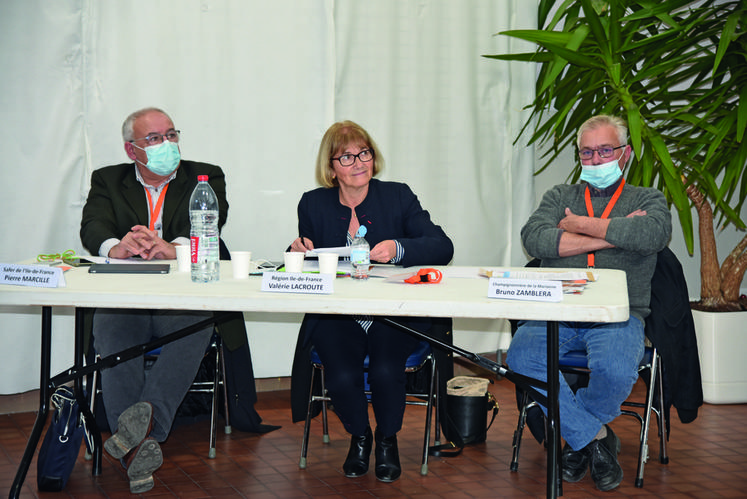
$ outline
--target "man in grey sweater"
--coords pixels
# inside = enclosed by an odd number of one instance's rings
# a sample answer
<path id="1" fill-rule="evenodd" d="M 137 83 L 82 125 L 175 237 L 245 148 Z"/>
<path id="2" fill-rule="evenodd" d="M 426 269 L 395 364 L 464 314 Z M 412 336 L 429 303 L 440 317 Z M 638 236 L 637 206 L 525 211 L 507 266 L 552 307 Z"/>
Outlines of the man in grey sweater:
<path id="1" fill-rule="evenodd" d="M 583 268 L 590 267 L 620 269 L 626 272 L 631 318 L 621 323 L 560 323 L 560 355 L 573 350 L 586 350 L 590 372 L 588 387 L 580 389 L 574 394 L 561 375 L 559 399 L 561 435 L 566 441 L 562 454 L 562 474 L 565 481 L 574 482 L 581 480 L 590 467 L 593 481 L 600 490 L 612 490 L 622 482 L 622 469 L 617 461 L 621 443 L 608 424 L 620 414 L 620 406 L 630 393 L 637 378 L 637 369 L 644 351 L 644 319 L 649 314 L 650 288 L 658 252 L 667 245 L 671 234 L 671 216 L 663 194 L 655 189 L 627 185 L 621 174 L 631 155 L 631 148 L 627 143 L 627 125 L 619 118 L 602 115 L 588 119 L 578 130 L 577 142 L 582 169 L 581 184 L 557 185 L 548 191 L 521 231 L 524 247 L 531 256 L 540 259 L 543 267 Z M 537 321 L 521 321 L 508 351 L 507 362 L 513 371 L 546 381 L 546 323 Z"/>

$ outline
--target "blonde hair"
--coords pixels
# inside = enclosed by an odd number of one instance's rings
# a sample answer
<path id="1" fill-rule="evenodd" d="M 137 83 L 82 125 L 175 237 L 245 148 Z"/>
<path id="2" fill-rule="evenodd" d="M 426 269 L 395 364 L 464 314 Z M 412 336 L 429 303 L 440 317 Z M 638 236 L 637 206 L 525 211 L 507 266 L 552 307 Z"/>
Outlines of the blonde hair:
<path id="1" fill-rule="evenodd" d="M 329 188 L 339 185 L 334 175 L 332 163 L 332 158 L 347 146 L 353 144 L 361 144 L 373 150 L 373 177 L 384 169 L 384 160 L 377 145 L 365 129 L 352 121 L 346 120 L 332 124 L 325 133 L 320 144 L 316 162 L 316 180 L 321 186 Z"/>
<path id="2" fill-rule="evenodd" d="M 580 148 L 580 144 L 581 136 L 586 132 L 590 130 L 596 129 L 602 126 L 610 126 L 614 127 L 617 133 L 620 146 L 621 145 L 627 145 L 627 136 L 628 132 L 627 123 L 621 118 L 615 116 L 602 114 L 592 117 L 585 121 L 580 127 L 577 133 L 577 147 Z"/>

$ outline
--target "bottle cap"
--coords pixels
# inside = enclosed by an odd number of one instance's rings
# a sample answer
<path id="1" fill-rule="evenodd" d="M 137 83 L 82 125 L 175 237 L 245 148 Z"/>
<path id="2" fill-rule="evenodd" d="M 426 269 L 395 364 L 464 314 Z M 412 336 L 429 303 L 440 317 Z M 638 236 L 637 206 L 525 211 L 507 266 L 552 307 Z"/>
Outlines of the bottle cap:
<path id="1" fill-rule="evenodd" d="M 197 179 L 199 183 L 200 182 L 207 182 L 209 178 L 208 175 L 198 175 Z"/>
<path id="2" fill-rule="evenodd" d="M 365 237 L 365 236 L 367 233 L 367 229 L 364 225 L 360 225 L 358 229 L 356 235 L 356 237 Z"/>

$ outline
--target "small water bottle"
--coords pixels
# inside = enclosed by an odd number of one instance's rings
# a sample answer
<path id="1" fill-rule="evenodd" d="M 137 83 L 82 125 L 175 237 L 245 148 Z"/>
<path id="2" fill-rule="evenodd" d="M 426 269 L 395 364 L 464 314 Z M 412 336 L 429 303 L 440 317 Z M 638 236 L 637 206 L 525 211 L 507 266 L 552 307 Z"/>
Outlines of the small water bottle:
<path id="1" fill-rule="evenodd" d="M 366 235 L 367 231 L 366 227 L 361 225 L 358 230 L 354 239 L 351 245 L 351 263 L 353 267 L 353 272 L 352 277 L 356 279 L 367 279 L 370 265 L 370 247 L 364 236 Z"/>
<path id="2" fill-rule="evenodd" d="M 191 195 L 189 203 L 189 211 L 191 226 L 190 238 L 191 246 L 191 281 L 196 282 L 210 282 L 219 280 L 219 230 L 218 225 L 219 213 L 218 200 L 216 195 L 209 183 L 207 175 L 199 175 L 197 185 Z"/>

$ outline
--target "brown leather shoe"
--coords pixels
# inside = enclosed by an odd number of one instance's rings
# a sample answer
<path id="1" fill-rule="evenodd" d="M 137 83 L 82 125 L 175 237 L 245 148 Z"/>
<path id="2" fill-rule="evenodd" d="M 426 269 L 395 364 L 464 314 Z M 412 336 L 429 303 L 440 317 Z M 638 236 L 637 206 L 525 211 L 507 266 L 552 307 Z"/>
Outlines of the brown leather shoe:
<path id="1" fill-rule="evenodd" d="M 130 492 L 134 494 L 139 494 L 151 490 L 154 486 L 154 482 L 153 473 L 163 464 L 163 458 L 160 446 L 156 440 L 151 437 L 146 437 L 133 453 L 128 457 L 127 466 L 127 473 L 130 483 Z"/>
<path id="2" fill-rule="evenodd" d="M 149 434 L 152 429 L 153 421 L 152 422 L 153 410 L 152 405 L 148 402 L 138 402 L 126 409 L 118 418 L 118 426 L 116 431 L 104 444 L 104 448 L 110 455 L 116 459 L 120 459 L 126 456 L 131 450 L 136 448 Z"/>

